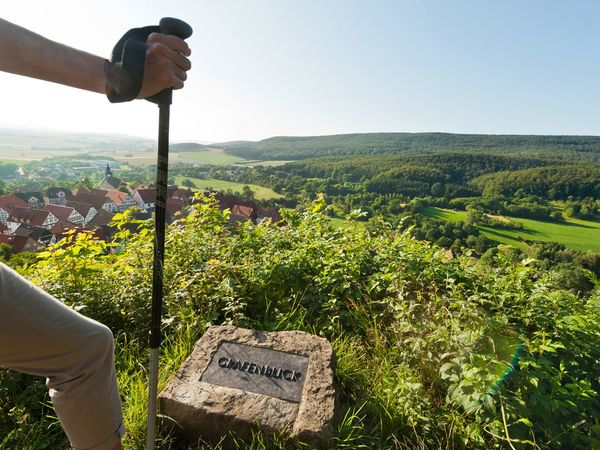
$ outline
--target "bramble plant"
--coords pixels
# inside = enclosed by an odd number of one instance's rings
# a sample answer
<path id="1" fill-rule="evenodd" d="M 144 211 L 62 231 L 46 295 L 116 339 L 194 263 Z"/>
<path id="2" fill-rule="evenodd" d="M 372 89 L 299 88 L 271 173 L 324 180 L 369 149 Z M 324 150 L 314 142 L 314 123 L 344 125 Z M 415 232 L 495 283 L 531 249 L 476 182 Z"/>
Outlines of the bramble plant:
<path id="1" fill-rule="evenodd" d="M 500 252 L 480 262 L 469 253 L 452 259 L 445 250 L 410 237 L 410 230 L 400 231 L 382 221 L 364 229 L 334 228 L 324 214 L 325 202 L 322 197 L 298 211 L 286 210 L 282 224 L 269 223 L 228 225 L 228 212 L 217 209 L 212 198 L 204 198 L 168 230 L 165 269 L 164 343 L 161 360 L 161 387 L 175 371 L 209 325 L 227 323 L 271 331 L 299 329 L 329 338 L 337 357 L 336 381 L 340 412 L 331 448 L 590 448 L 600 446 L 600 289 L 598 282 L 586 298 L 561 288 L 555 276 L 530 261 L 513 262 Z M 116 248 L 96 241 L 90 235 L 78 234 L 42 253 L 30 276 L 36 283 L 70 305 L 110 326 L 117 337 L 117 367 L 128 430 L 125 447 L 143 448 L 146 404 L 147 330 L 151 284 L 152 226 L 147 223 L 139 234 L 126 234 L 132 217 L 118 216 L 122 237 Z M 8 372 L 0 372 L 0 410 L 0 432 L 2 448 L 53 448 L 66 445 L 39 380 Z M 257 433 L 251 444 L 238 443 L 240 448 L 304 448 L 281 435 L 273 438 Z M 185 448 L 181 436 L 163 430 L 161 448 Z"/>

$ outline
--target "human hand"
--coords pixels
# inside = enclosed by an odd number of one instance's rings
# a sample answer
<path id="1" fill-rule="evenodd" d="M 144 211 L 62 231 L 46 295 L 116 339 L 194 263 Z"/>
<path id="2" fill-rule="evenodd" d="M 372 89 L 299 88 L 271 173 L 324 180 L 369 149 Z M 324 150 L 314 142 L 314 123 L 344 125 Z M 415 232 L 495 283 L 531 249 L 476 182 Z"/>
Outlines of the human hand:
<path id="1" fill-rule="evenodd" d="M 191 56 L 191 51 L 187 43 L 175 36 L 156 33 L 151 33 L 148 37 L 146 41 L 147 46 L 143 80 L 141 88 L 137 98 L 146 98 L 158 93 L 165 89 L 181 89 L 187 77 L 187 71 L 191 69 L 191 62 L 187 57 Z"/>

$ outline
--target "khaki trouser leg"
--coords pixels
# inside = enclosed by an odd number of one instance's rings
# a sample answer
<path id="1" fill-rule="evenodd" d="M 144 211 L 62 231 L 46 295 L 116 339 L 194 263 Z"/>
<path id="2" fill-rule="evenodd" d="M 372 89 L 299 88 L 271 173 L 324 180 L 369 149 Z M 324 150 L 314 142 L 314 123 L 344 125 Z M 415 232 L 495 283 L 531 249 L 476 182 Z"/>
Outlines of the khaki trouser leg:
<path id="1" fill-rule="evenodd" d="M 26 373 L 46 377 L 51 399 L 57 414 L 72 446 L 77 449 L 88 449 L 101 450 L 113 448 L 124 430 L 121 406 L 113 362 L 113 335 L 107 327 L 72 310 L 23 278 L 6 266 L 0 263 L 0 366 Z"/>

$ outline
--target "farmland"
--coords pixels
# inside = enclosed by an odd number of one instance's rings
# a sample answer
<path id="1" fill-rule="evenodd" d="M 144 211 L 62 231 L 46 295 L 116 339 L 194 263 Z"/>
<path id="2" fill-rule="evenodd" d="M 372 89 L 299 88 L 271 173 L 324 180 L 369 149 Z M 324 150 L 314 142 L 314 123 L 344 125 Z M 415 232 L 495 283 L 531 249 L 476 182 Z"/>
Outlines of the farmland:
<path id="1" fill-rule="evenodd" d="M 520 218 L 512 218 L 523 224 L 523 229 L 501 229 L 485 226 L 478 226 L 484 235 L 490 239 L 499 243 L 512 245 L 522 248 L 526 247 L 523 240 L 531 240 L 547 242 L 556 242 L 564 245 L 569 248 L 585 251 L 590 250 L 600 252 L 600 222 L 568 218 L 563 223 L 542 221 Z M 421 212 L 427 217 L 455 222 L 466 218 L 466 212 L 432 207 L 422 208 Z"/>
<path id="2" fill-rule="evenodd" d="M 228 181 L 212 179 L 191 178 L 191 177 L 179 176 L 174 178 L 177 185 L 183 185 L 183 181 L 187 179 L 193 182 L 195 186 L 195 190 L 210 188 L 219 191 L 226 191 L 229 189 L 234 192 L 242 193 L 244 185 L 245 184 Z M 268 188 L 253 184 L 248 184 L 248 186 L 254 193 L 254 197 L 258 200 L 264 200 L 280 198 L 283 197 L 281 195 Z"/>

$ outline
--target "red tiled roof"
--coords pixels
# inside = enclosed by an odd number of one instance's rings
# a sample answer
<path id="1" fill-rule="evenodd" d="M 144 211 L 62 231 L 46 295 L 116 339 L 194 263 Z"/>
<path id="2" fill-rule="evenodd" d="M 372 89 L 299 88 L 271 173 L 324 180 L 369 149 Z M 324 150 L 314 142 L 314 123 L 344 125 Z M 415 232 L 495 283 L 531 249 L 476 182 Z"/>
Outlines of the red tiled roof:
<path id="1" fill-rule="evenodd" d="M 144 189 L 138 189 L 137 192 L 138 194 L 141 198 L 143 202 L 147 204 L 151 203 L 155 203 L 156 197 L 156 192 L 155 188 L 148 188 Z"/>
<path id="2" fill-rule="evenodd" d="M 42 249 L 43 245 L 28 236 L 11 236 L 3 234 L 0 234 L 0 243 L 11 245 L 13 253 L 19 253 L 25 251 L 36 251 Z"/>
<path id="3" fill-rule="evenodd" d="M 273 208 L 269 208 L 257 207 L 256 210 L 256 214 L 258 218 L 269 218 L 274 222 L 279 222 L 281 219 L 281 215 L 277 209 Z"/>
<path id="4" fill-rule="evenodd" d="M 125 200 L 129 194 L 127 193 L 116 190 L 112 189 L 114 190 L 109 190 L 105 192 L 105 196 L 109 198 L 118 206 L 122 205 L 122 204 Z"/>
<path id="5" fill-rule="evenodd" d="M 15 207 L 11 209 L 8 220 L 13 222 L 17 222 L 30 224 L 40 226 L 42 226 L 45 221 L 51 213 L 50 211 L 46 210 L 25 208 L 19 207 Z"/>
<path id="6" fill-rule="evenodd" d="M 90 191 L 87 187 L 83 186 L 81 186 L 73 190 L 73 195 L 77 195 L 80 193 L 90 193 Z"/>
<path id="7" fill-rule="evenodd" d="M 235 204 L 231 209 L 231 216 L 239 217 L 247 219 L 254 219 L 256 216 L 255 208 L 243 205 Z"/>
<path id="8" fill-rule="evenodd" d="M 106 197 L 84 192 L 78 192 L 73 199 L 74 201 L 84 203 L 88 203 L 95 207 L 99 211 L 106 202 L 112 202 L 112 200 Z"/>
<path id="9" fill-rule="evenodd" d="M 67 201 L 67 206 L 71 207 L 81 214 L 84 218 L 86 217 L 93 205 L 92 205 L 88 203 L 73 201 Z"/>
<path id="10" fill-rule="evenodd" d="M 106 190 L 91 188 L 90 190 L 89 188 L 89 193 L 100 196 L 106 196 L 107 191 Z"/>
<path id="11" fill-rule="evenodd" d="M 75 208 L 68 206 L 62 206 L 58 205 L 46 204 L 45 209 L 49 211 L 60 220 L 68 221 L 69 217 L 73 212 Z"/>
<path id="12" fill-rule="evenodd" d="M 97 213 L 87 225 L 87 227 L 94 228 L 92 227 L 97 227 L 108 224 L 113 218 L 114 214 L 102 209 L 97 209 Z"/>
<path id="13" fill-rule="evenodd" d="M 21 207 L 25 208 L 29 206 L 27 203 L 16 196 L 11 194 L 12 195 L 8 195 L 0 196 L 0 208 L 1 208 L 8 212 L 11 208 L 16 207 Z"/>
<path id="14" fill-rule="evenodd" d="M 168 214 L 172 215 L 183 210 L 186 205 L 185 202 L 179 199 L 172 198 L 168 198 L 166 204 L 166 210 Z"/>
<path id="15" fill-rule="evenodd" d="M 52 234 L 57 235 L 59 235 L 63 233 L 67 230 L 77 228 L 77 226 L 70 222 L 63 220 L 58 219 L 60 220 L 55 224 L 51 230 L 50 230 Z"/>

